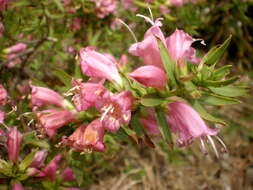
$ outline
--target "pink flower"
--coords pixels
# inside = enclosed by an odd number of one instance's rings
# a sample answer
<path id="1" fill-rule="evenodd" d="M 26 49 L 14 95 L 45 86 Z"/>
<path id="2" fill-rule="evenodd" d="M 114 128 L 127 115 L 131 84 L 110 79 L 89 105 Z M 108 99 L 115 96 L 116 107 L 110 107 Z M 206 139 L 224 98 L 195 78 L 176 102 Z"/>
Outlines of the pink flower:
<path id="1" fill-rule="evenodd" d="M 12 53 L 18 53 L 24 51 L 27 47 L 27 45 L 23 43 L 18 43 L 14 45 L 9 47 L 10 48 L 8 48 L 4 50 L 6 54 L 7 53 L 9 54 Z"/>
<path id="2" fill-rule="evenodd" d="M 62 156 L 60 154 L 56 156 L 51 160 L 51 162 L 36 176 L 38 177 L 42 177 L 46 178 L 51 181 L 54 181 L 56 178 L 56 172 L 59 166 Z"/>
<path id="3" fill-rule="evenodd" d="M 170 9 L 166 6 L 164 5 L 160 5 L 159 9 L 160 9 L 161 14 L 165 15 L 170 13 Z"/>
<path id="4" fill-rule="evenodd" d="M 159 27 L 160 26 L 154 25 L 145 33 L 144 40 L 141 42 L 136 43 L 132 45 L 129 49 L 129 53 L 130 53 L 136 56 L 140 56 L 143 60 L 145 65 L 152 65 L 156 66 L 160 68 L 163 68 L 163 64 L 161 59 L 158 45 L 156 37 L 158 37 L 164 41 L 165 43 L 165 39 L 161 31 Z"/>
<path id="5" fill-rule="evenodd" d="M 67 110 L 61 110 L 49 109 L 51 110 L 47 110 L 36 112 L 37 117 L 41 125 L 49 136 L 51 137 L 55 135 L 57 129 L 62 127 L 76 120 L 76 115 L 73 111 Z"/>
<path id="6" fill-rule="evenodd" d="M 5 112 L 4 112 L 0 110 L 0 124 L 3 124 L 5 116 Z"/>
<path id="7" fill-rule="evenodd" d="M 41 168 L 44 164 L 45 159 L 47 155 L 47 150 L 43 150 L 39 151 L 36 153 L 34 158 L 30 166 L 28 167 L 35 168 Z"/>
<path id="8" fill-rule="evenodd" d="M 3 26 L 2 22 L 0 22 L 0 38 L 4 37 L 3 36 L 4 30 L 4 24 Z"/>
<path id="9" fill-rule="evenodd" d="M 81 49 L 80 53 L 81 61 L 81 67 L 83 74 L 84 74 L 91 77 L 97 77 L 104 78 L 116 83 L 121 86 L 122 86 L 122 80 L 120 76 L 118 71 L 117 66 L 114 61 L 103 54 L 97 52 L 91 47 L 87 47 L 82 49 Z"/>
<path id="10" fill-rule="evenodd" d="M 40 107 L 44 105 L 55 105 L 60 107 L 64 107 L 64 98 L 56 92 L 50 89 L 42 87 L 35 86 L 31 86 L 32 90 L 31 95 L 32 104 L 33 104 Z"/>
<path id="11" fill-rule="evenodd" d="M 195 49 L 191 47 L 191 46 L 194 41 L 192 37 L 183 31 L 181 30 L 176 29 L 176 30 L 172 35 L 167 38 L 166 37 L 166 42 L 170 56 L 176 61 L 177 61 L 180 59 L 188 60 L 192 62 L 193 63 L 198 64 L 200 60 L 196 58 L 196 53 Z"/>
<path id="12" fill-rule="evenodd" d="M 171 0 L 170 3 L 175 6 L 178 7 L 182 6 L 183 4 L 187 3 L 188 0 Z"/>
<path id="13" fill-rule="evenodd" d="M 100 120 L 98 119 L 93 121 L 86 127 L 85 125 L 80 126 L 73 134 L 66 139 L 63 140 L 63 143 L 68 145 L 74 148 L 75 150 L 80 151 L 85 151 L 89 150 L 101 152 L 104 151 L 105 147 L 103 141 L 104 133 L 104 129 Z"/>
<path id="14" fill-rule="evenodd" d="M 152 87 L 160 89 L 163 89 L 166 85 L 166 83 L 167 81 L 165 72 L 161 69 L 155 66 L 150 65 L 148 66 L 141 66 L 131 73 L 128 75 L 140 83 L 148 87 Z"/>
<path id="15" fill-rule="evenodd" d="M 0 83 L 0 106 L 4 106 L 6 104 L 7 100 L 7 95 L 8 95 L 6 90 Z"/>
<path id="16" fill-rule="evenodd" d="M 12 190 L 24 190 L 24 189 L 21 183 L 14 183 L 12 186 Z"/>
<path id="17" fill-rule="evenodd" d="M 103 18 L 108 15 L 115 12 L 117 7 L 116 0 L 91 0 L 96 3 L 96 11 L 97 17 L 102 19 Z"/>
<path id="18" fill-rule="evenodd" d="M 155 116 L 155 112 L 154 108 L 150 108 L 149 110 L 148 108 L 148 116 L 145 118 L 140 118 L 139 120 L 140 122 L 145 128 L 150 135 L 158 136 L 160 135 L 160 131 L 157 124 Z"/>
<path id="19" fill-rule="evenodd" d="M 109 92 L 100 84 L 92 83 L 81 83 L 81 82 L 76 80 L 76 81 L 73 82 L 76 89 L 76 94 L 74 95 L 72 99 L 77 110 L 78 111 L 84 111 L 93 106 L 95 106 L 95 104 L 99 104 L 99 102 L 101 102 L 103 98 L 107 93 L 109 96 Z"/>
<path id="20" fill-rule="evenodd" d="M 70 26 L 71 30 L 75 32 L 76 31 L 80 30 L 81 28 L 81 19 L 79 18 L 74 18 L 72 21 L 71 25 Z"/>
<path id="21" fill-rule="evenodd" d="M 98 110 L 101 112 L 101 119 L 100 119 L 102 123 L 104 128 L 110 131 L 115 132 L 120 128 L 120 125 L 124 124 L 128 124 L 131 118 L 131 109 L 133 101 L 133 99 L 132 95 L 130 91 L 123 91 L 120 93 L 115 95 L 109 96 L 102 101 L 104 102 L 100 105 L 97 105 Z"/>
<path id="22" fill-rule="evenodd" d="M 64 170 L 61 175 L 63 180 L 66 181 L 72 181 L 76 179 L 76 178 L 72 169 L 71 168 L 68 168 L 64 169 Z"/>
<path id="23" fill-rule="evenodd" d="M 22 138 L 22 134 L 18 131 L 16 127 L 10 127 L 8 132 L 7 139 L 7 147 L 9 160 L 10 160 L 15 163 L 18 161 L 19 152 L 20 152 Z"/>
<path id="24" fill-rule="evenodd" d="M 0 12 L 5 10 L 9 1 L 10 0 L 0 0 Z"/>
<path id="25" fill-rule="evenodd" d="M 213 129 L 208 127 L 203 120 L 199 115 L 192 107 L 187 104 L 183 102 L 173 102 L 168 105 L 168 107 L 169 111 L 167 116 L 167 120 L 172 131 L 173 132 L 178 134 L 178 137 L 177 142 L 179 146 L 186 146 L 192 143 L 196 139 L 200 139 L 201 143 L 201 147 L 202 149 L 206 154 L 206 150 L 205 145 L 203 140 L 206 138 L 210 143 L 217 157 L 218 157 L 218 153 L 216 149 L 215 145 L 211 137 L 209 136 L 215 136 L 218 140 L 223 146 L 226 149 L 225 145 L 220 138 L 216 136 L 218 132 L 218 129 Z"/>

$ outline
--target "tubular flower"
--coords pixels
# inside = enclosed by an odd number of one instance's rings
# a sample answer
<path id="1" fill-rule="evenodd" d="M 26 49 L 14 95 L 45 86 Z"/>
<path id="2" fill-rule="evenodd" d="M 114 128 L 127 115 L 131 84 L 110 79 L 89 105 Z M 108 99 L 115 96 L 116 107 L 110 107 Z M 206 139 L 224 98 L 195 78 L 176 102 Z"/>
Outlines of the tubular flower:
<path id="1" fill-rule="evenodd" d="M 150 87 L 158 88 L 159 89 L 163 89 L 166 85 L 166 81 L 167 81 L 165 72 L 161 69 L 155 66 L 150 65 L 148 66 L 143 66 L 136 69 L 136 70 L 129 74 L 129 76 L 133 78 L 137 81 L 145 86 Z"/>
<path id="2" fill-rule="evenodd" d="M 62 179 L 65 181 L 72 181 L 76 179 L 76 178 L 72 169 L 71 168 L 68 168 L 64 169 L 64 170 L 61 175 Z"/>
<path id="3" fill-rule="evenodd" d="M 76 129 L 76 131 L 70 136 L 66 139 L 63 140 L 63 143 L 68 145 L 74 148 L 75 150 L 84 152 L 85 151 L 96 151 L 100 152 L 104 151 L 105 147 L 103 141 L 104 133 L 104 129 L 100 120 L 98 119 L 93 121 L 87 126 L 83 125 Z"/>
<path id="4" fill-rule="evenodd" d="M 18 43 L 14 45 L 9 47 L 10 48 L 6 48 L 5 51 L 4 49 L 5 53 L 11 54 L 9 53 L 18 53 L 24 51 L 27 47 L 27 45 L 23 43 Z"/>
<path id="5" fill-rule="evenodd" d="M 7 92 L 5 88 L 0 84 L 0 106 L 4 106 L 6 104 L 7 100 Z"/>
<path id="6" fill-rule="evenodd" d="M 105 98 L 103 104 L 97 106 L 98 109 L 101 113 L 101 117 L 100 119 L 102 123 L 104 128 L 112 132 L 116 132 L 120 127 L 120 125 L 124 124 L 128 124 L 131 118 L 131 110 L 133 99 L 132 95 L 130 91 L 124 91 L 120 93 L 115 95 L 110 96 L 107 98 Z"/>
<path id="7" fill-rule="evenodd" d="M 84 111 L 93 106 L 103 100 L 101 99 L 108 94 L 109 96 L 109 93 L 106 88 L 105 88 L 100 84 L 92 83 L 86 82 L 88 83 L 81 83 L 81 82 L 76 80 L 75 82 L 74 80 L 74 89 L 76 89 L 76 93 L 73 97 L 72 99 L 77 110 L 78 111 Z"/>
<path id="8" fill-rule="evenodd" d="M 145 65 L 152 65 L 156 66 L 160 68 L 163 68 L 163 64 L 161 59 L 158 45 L 157 41 L 156 36 L 160 38 L 161 40 L 165 42 L 165 40 L 161 30 L 160 29 L 159 24 L 153 26 L 145 33 L 144 40 L 141 42 L 136 43 L 131 46 L 128 51 L 133 55 L 138 56 L 142 58 Z"/>
<path id="9" fill-rule="evenodd" d="M 56 92 L 50 89 L 42 87 L 35 86 L 31 86 L 32 90 L 31 95 L 32 104 L 36 105 L 36 106 L 40 107 L 44 105 L 55 105 L 60 107 L 64 107 L 64 98 Z"/>
<path id="10" fill-rule="evenodd" d="M 24 190 L 24 189 L 21 183 L 16 183 L 12 185 L 12 190 Z"/>
<path id="11" fill-rule="evenodd" d="M 114 0 L 91 0 L 94 1 L 96 4 L 96 13 L 98 18 L 103 18 L 111 13 L 114 13 L 116 10 L 116 1 Z"/>
<path id="12" fill-rule="evenodd" d="M 105 55 L 100 53 L 96 52 L 93 47 L 87 47 L 80 50 L 81 63 L 81 67 L 83 74 L 92 77 L 104 78 L 116 83 L 121 86 L 122 86 L 122 80 L 118 71 L 117 66 L 113 60 L 112 62 L 112 59 Z"/>
<path id="13" fill-rule="evenodd" d="M 20 150 L 22 138 L 22 134 L 18 131 L 16 127 L 11 127 L 8 132 L 7 137 L 7 147 L 9 160 L 10 160 L 15 163 L 18 161 L 18 158 Z"/>
<path id="14" fill-rule="evenodd" d="M 34 168 L 41 168 L 44 164 L 45 159 L 47 155 L 47 150 L 40 150 L 42 151 L 38 151 L 35 155 L 33 160 L 29 167 Z"/>
<path id="15" fill-rule="evenodd" d="M 176 61 L 177 61 L 180 59 L 188 60 L 192 62 L 193 63 L 198 64 L 200 60 L 196 58 L 195 53 L 196 55 L 196 53 L 195 49 L 191 47 L 191 46 L 194 41 L 192 37 L 183 31 L 181 30 L 176 29 L 176 31 L 166 39 L 166 43 L 168 48 L 168 51 L 171 57 Z"/>
<path id="16" fill-rule="evenodd" d="M 60 154 L 56 156 L 55 156 L 49 164 L 36 176 L 38 177 L 42 177 L 46 178 L 51 181 L 54 181 L 56 178 L 56 172 L 59 166 L 62 156 Z"/>
<path id="17" fill-rule="evenodd" d="M 156 119 L 155 116 L 155 112 L 154 108 L 150 108 L 149 110 L 148 108 L 148 116 L 144 118 L 140 118 L 139 120 L 140 122 L 145 128 L 150 135 L 152 135 L 156 136 L 160 135 L 160 131 L 157 125 Z"/>
<path id="18" fill-rule="evenodd" d="M 72 112 L 74 111 L 66 110 L 59 110 L 52 109 L 48 110 L 40 111 L 36 112 L 37 117 L 41 125 L 49 136 L 51 137 L 54 136 L 58 128 L 60 128 L 67 124 L 76 120 L 76 113 Z"/>
<path id="19" fill-rule="evenodd" d="M 207 126 L 203 120 L 199 115 L 192 107 L 185 103 L 181 102 L 173 102 L 168 105 L 169 112 L 167 116 L 167 120 L 171 128 L 172 132 L 177 133 L 178 133 L 178 137 L 177 142 L 179 146 L 186 146 L 192 143 L 196 139 L 200 139 L 201 143 L 201 147 L 202 149 L 206 154 L 206 150 L 203 139 L 207 138 L 211 145 L 217 157 L 218 157 L 218 153 L 216 149 L 215 145 L 211 137 L 209 136 L 216 136 L 218 132 L 218 130 L 216 129 L 212 129 Z M 223 142 L 217 136 L 217 138 L 222 145 L 226 148 Z"/>

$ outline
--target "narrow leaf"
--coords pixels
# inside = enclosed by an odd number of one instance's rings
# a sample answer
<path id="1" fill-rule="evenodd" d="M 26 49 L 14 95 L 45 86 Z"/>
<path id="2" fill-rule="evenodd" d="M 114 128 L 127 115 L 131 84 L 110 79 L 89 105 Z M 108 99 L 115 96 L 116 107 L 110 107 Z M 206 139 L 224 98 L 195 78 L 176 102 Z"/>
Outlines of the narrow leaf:
<path id="1" fill-rule="evenodd" d="M 220 123 L 224 125 L 228 125 L 223 120 L 215 117 L 208 113 L 202 106 L 198 101 L 194 101 L 193 105 L 192 105 L 195 110 L 199 113 L 201 117 L 208 121 L 218 123 Z"/>
<path id="2" fill-rule="evenodd" d="M 210 90 L 216 94 L 229 97 L 235 97 L 242 96 L 246 94 L 246 89 L 242 87 L 226 86 L 224 87 L 209 87 Z"/>
<path id="3" fill-rule="evenodd" d="M 156 119 L 161 133 L 164 140 L 168 143 L 172 143 L 172 137 L 169 126 L 168 125 L 165 115 L 163 111 L 157 108 L 156 109 Z"/>
<path id="4" fill-rule="evenodd" d="M 22 171 L 26 171 L 25 170 L 32 162 L 36 153 L 36 151 L 33 151 L 27 155 L 24 159 L 24 161 L 23 159 L 19 165 L 19 169 Z"/>
<path id="5" fill-rule="evenodd" d="M 211 65 L 212 65 L 216 63 L 221 57 L 225 52 L 227 48 L 228 47 L 232 37 L 231 34 L 228 39 L 221 45 L 219 47 L 219 45 L 213 48 L 205 55 L 201 61 L 200 66 L 201 68 L 205 63 Z"/>
<path id="6" fill-rule="evenodd" d="M 233 83 L 239 79 L 241 77 L 237 76 L 233 76 L 235 77 L 232 77 L 226 80 L 219 81 L 215 81 L 207 80 L 203 81 L 204 85 L 207 87 L 211 86 L 214 87 L 219 87 L 228 85 Z"/>
<path id="7" fill-rule="evenodd" d="M 66 85 L 64 86 L 70 87 L 71 85 L 72 77 L 63 70 L 61 69 L 55 68 L 53 72 L 59 79 L 60 80 Z"/>
<path id="8" fill-rule="evenodd" d="M 200 100 L 201 100 L 201 103 L 208 105 L 213 105 L 217 106 L 228 105 L 236 104 L 240 103 L 240 101 L 236 99 L 232 98 L 225 97 L 213 94 L 207 93 L 203 93 L 203 95 Z"/>
<path id="9" fill-rule="evenodd" d="M 166 48 L 161 40 L 157 38 L 157 39 L 159 46 L 161 58 L 165 69 L 168 77 L 169 78 L 171 83 L 172 83 L 172 86 L 177 86 L 177 84 L 175 76 L 175 64 L 176 64 L 174 60 L 173 61 L 169 54 L 167 48 Z"/>

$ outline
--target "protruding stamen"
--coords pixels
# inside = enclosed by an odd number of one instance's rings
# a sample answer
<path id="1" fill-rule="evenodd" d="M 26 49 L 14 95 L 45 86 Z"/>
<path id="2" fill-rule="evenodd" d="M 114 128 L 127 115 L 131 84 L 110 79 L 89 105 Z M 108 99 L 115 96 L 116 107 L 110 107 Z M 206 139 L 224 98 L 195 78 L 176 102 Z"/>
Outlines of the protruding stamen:
<path id="1" fill-rule="evenodd" d="M 208 153 L 206 149 L 205 143 L 204 142 L 202 138 L 200 138 L 200 143 L 201 141 L 200 148 L 201 150 L 204 155 L 207 155 Z"/>
<path id="2" fill-rule="evenodd" d="M 126 27 L 129 31 L 134 39 L 137 44 L 138 42 L 138 41 L 134 33 L 131 29 L 123 20 L 119 19 L 117 20 Z"/>
<path id="3" fill-rule="evenodd" d="M 208 140 L 209 141 L 214 152 L 217 158 L 219 158 L 219 155 L 214 142 L 212 138 L 209 136 L 207 136 Z"/>
<path id="4" fill-rule="evenodd" d="M 219 136 L 215 136 L 215 137 L 220 143 L 223 147 L 225 152 L 228 152 L 228 150 L 225 144 Z"/>
<path id="5" fill-rule="evenodd" d="M 148 8 L 150 15 L 151 19 L 153 22 L 154 24 L 154 20 L 152 12 L 150 7 L 148 7 Z"/>
<path id="6" fill-rule="evenodd" d="M 100 121 L 103 121 L 108 112 L 110 112 L 110 110 L 114 107 L 111 105 L 109 105 L 105 110 L 102 115 Z"/>
<path id="7" fill-rule="evenodd" d="M 152 20 L 148 17 L 140 14 L 137 14 L 136 16 L 144 18 L 147 22 L 151 23 L 151 25 L 152 25 L 156 24 L 152 21 L 154 20 Z"/>

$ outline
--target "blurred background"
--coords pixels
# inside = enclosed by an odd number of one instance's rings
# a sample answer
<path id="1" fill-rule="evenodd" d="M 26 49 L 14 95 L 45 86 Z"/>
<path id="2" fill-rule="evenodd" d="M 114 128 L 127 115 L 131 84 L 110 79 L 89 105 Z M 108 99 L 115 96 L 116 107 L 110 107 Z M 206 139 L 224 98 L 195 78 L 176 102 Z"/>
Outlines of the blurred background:
<path id="1" fill-rule="evenodd" d="M 20 91 L 25 92 L 25 87 L 30 79 L 35 84 L 43 86 L 54 86 L 54 89 L 61 91 L 65 90 L 59 77 L 60 73 L 54 68 L 60 68 L 71 74 L 77 75 L 76 64 L 76 56 L 81 47 L 94 46 L 100 51 L 112 54 L 118 61 L 133 65 L 140 60 L 128 54 L 128 49 L 135 41 L 126 27 L 119 22 L 119 18 L 126 23 L 134 33 L 140 42 L 145 32 L 150 26 L 144 19 L 136 16 L 136 14 L 151 16 L 147 6 L 151 9 L 154 18 L 164 18 L 162 29 L 167 37 L 177 28 L 182 29 L 197 39 L 204 39 L 206 46 L 198 42 L 192 45 L 198 50 L 198 54 L 202 55 L 215 45 L 220 44 L 232 34 L 232 41 L 220 65 L 233 65 L 233 74 L 240 75 L 240 82 L 252 87 L 253 83 L 253 0 L 132 0 L 15 0 L 6 1 L 2 0 L 0 4 L 0 82 L 8 87 L 12 97 L 17 97 Z M 223 119 L 228 121 L 229 127 L 224 128 L 220 134 L 230 152 L 221 154 L 219 159 L 215 158 L 212 154 L 205 156 L 200 152 L 197 142 L 187 149 L 178 149 L 170 150 L 166 144 L 157 141 L 154 148 L 150 148 L 143 143 L 137 144 L 130 139 L 123 140 L 120 144 L 108 136 L 106 140 L 111 143 L 105 154 L 95 153 L 85 155 L 84 162 L 80 163 L 84 171 L 77 176 L 78 184 L 84 184 L 86 189 L 97 190 L 161 190 L 165 189 L 178 190 L 253 190 L 253 103 L 252 90 L 248 95 L 241 99 L 241 104 L 208 110 Z M 26 50 L 18 54 L 7 54 L 6 48 L 19 42 L 24 42 L 27 46 Z M 28 109 L 24 106 L 24 110 Z"/>

